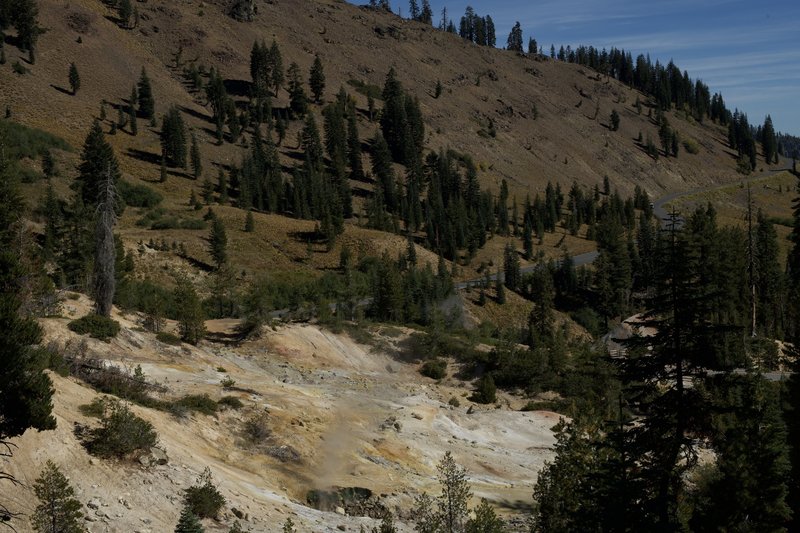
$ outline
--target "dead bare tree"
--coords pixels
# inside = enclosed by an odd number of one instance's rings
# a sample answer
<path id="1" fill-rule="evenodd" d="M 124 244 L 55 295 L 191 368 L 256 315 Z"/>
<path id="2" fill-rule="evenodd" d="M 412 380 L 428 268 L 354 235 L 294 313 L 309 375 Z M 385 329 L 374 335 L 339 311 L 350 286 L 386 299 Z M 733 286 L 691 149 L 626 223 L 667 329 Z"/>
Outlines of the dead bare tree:
<path id="1" fill-rule="evenodd" d="M 98 315 L 109 317 L 111 313 L 113 299 L 116 287 L 115 278 L 115 267 L 116 253 L 113 230 L 117 220 L 117 193 L 115 181 L 109 167 L 99 188 L 96 225 L 95 250 L 95 255 L 93 279 L 93 293 L 95 301 L 95 310 Z"/>

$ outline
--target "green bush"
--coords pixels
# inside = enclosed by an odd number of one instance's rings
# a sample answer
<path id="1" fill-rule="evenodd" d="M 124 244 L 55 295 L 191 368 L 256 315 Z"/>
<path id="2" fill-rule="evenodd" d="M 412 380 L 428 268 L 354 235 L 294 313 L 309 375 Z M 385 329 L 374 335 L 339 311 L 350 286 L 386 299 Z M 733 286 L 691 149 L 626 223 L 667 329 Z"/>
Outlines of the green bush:
<path id="1" fill-rule="evenodd" d="M 95 397 L 90 403 L 79 406 L 79 410 L 84 416 L 101 419 L 105 413 L 107 404 L 107 399 L 104 397 Z"/>
<path id="2" fill-rule="evenodd" d="M 446 376 L 447 366 L 447 361 L 437 358 L 425 362 L 420 369 L 420 373 L 424 376 L 437 380 L 442 379 Z"/>
<path id="3" fill-rule="evenodd" d="M 72 148 L 65 140 L 41 130 L 25 126 L 9 120 L 0 120 L 0 136 L 4 141 L 5 157 L 9 160 L 16 160 L 24 158 L 34 159 L 38 157 L 43 157 L 53 148 L 72 152 Z"/>
<path id="4" fill-rule="evenodd" d="M 271 431 L 269 427 L 269 421 L 267 413 L 263 412 L 256 415 L 250 418 L 245 422 L 243 430 L 245 438 L 252 444 L 260 444 L 271 436 Z"/>
<path id="5" fill-rule="evenodd" d="M 126 206 L 145 208 L 152 208 L 157 206 L 163 200 L 163 196 L 158 192 L 151 188 L 140 184 L 132 184 L 124 180 L 120 180 L 118 184 L 118 192 Z"/>
<path id="6" fill-rule="evenodd" d="M 244 406 L 243 402 L 238 398 L 234 396 L 223 396 L 217 403 L 220 408 L 228 408 L 237 410 L 243 408 Z"/>
<path id="7" fill-rule="evenodd" d="M 208 415 L 212 415 L 216 413 L 218 404 L 206 394 L 200 395 L 187 395 L 174 402 L 174 404 L 189 411 L 199 412 Z"/>
<path id="8" fill-rule="evenodd" d="M 454 396 L 449 399 L 448 404 L 449 405 L 456 408 L 459 407 L 460 407 L 460 402 L 458 398 Z"/>
<path id="9" fill-rule="evenodd" d="M 135 415 L 128 407 L 117 400 L 109 400 L 105 402 L 105 407 L 101 422 L 101 426 L 90 431 L 88 439 L 85 443 L 87 449 L 91 454 L 102 457 L 111 457 L 122 458 L 130 456 L 136 452 L 149 449 L 157 444 L 157 434 L 150 423 Z"/>
<path id="10" fill-rule="evenodd" d="M 691 154 L 698 154 L 700 150 L 699 145 L 697 141 L 691 138 L 686 138 L 688 139 L 684 139 L 683 144 L 686 151 Z"/>
<path id="11" fill-rule="evenodd" d="M 120 329 L 119 323 L 112 319 L 107 317 L 95 314 L 90 314 L 73 321 L 68 324 L 68 328 L 72 331 L 80 335 L 89 334 L 91 337 L 102 340 L 106 340 L 115 337 L 118 333 Z"/>
<path id="12" fill-rule="evenodd" d="M 594 337 L 599 337 L 604 333 L 602 317 L 593 309 L 589 307 L 583 307 L 570 313 L 571 318 L 577 323 L 584 328 Z"/>
<path id="13" fill-rule="evenodd" d="M 194 514 L 200 518 L 216 518 L 226 501 L 213 483 L 210 469 L 207 466 L 203 473 L 198 477 L 197 484 L 185 490 L 184 503 Z"/>
<path id="14" fill-rule="evenodd" d="M 12 65 L 12 69 L 14 73 L 21 75 L 27 74 L 28 70 L 28 69 L 22 65 L 19 61 L 15 61 Z"/>
<path id="15" fill-rule="evenodd" d="M 153 230 L 177 229 L 192 230 L 201 230 L 207 227 L 206 221 L 199 219 L 184 219 L 178 216 L 169 214 L 162 207 L 156 207 L 147 211 L 141 218 L 136 221 L 136 225 L 142 227 L 148 227 Z"/>
<path id="16" fill-rule="evenodd" d="M 485 374 L 479 381 L 476 389 L 470 399 L 477 403 L 485 404 L 496 403 L 496 387 L 491 374 Z"/>
<path id="17" fill-rule="evenodd" d="M 350 79 L 347 83 L 356 89 L 356 91 L 360 93 L 365 96 L 369 97 L 370 96 L 376 100 L 383 100 L 383 95 L 381 87 L 379 86 L 366 83 L 363 81 L 355 79 Z"/>
<path id="18" fill-rule="evenodd" d="M 160 342 L 171 345 L 180 345 L 182 341 L 179 337 L 171 333 L 165 332 L 160 332 L 156 334 L 156 339 Z"/>

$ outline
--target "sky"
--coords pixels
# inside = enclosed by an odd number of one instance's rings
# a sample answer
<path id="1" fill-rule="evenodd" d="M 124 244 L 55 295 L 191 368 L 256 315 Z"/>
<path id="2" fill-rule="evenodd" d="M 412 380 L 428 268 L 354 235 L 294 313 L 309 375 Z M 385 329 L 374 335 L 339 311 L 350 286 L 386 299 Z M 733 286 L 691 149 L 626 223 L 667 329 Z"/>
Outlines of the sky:
<path id="1" fill-rule="evenodd" d="M 592 45 L 601 49 L 615 47 L 630 51 L 635 59 L 639 53 L 650 53 L 653 63 L 657 59 L 664 63 L 672 59 L 681 70 L 687 70 L 692 79 L 702 79 L 713 93 L 720 92 L 730 110 L 737 108 L 747 113 L 750 124 L 762 124 L 767 113 L 771 115 L 776 130 L 800 136 L 800 1 L 796 0 L 606 0 L 600 1 L 580 0 L 430 0 L 434 14 L 434 24 L 438 24 L 443 6 L 457 25 L 468 4 L 480 15 L 490 15 L 495 22 L 498 46 L 504 46 L 508 33 L 516 20 L 522 24 L 524 43 L 530 35 L 549 53 L 550 45 Z M 405 17 L 408 13 L 408 0 L 390 0 L 395 13 L 400 7 Z"/>

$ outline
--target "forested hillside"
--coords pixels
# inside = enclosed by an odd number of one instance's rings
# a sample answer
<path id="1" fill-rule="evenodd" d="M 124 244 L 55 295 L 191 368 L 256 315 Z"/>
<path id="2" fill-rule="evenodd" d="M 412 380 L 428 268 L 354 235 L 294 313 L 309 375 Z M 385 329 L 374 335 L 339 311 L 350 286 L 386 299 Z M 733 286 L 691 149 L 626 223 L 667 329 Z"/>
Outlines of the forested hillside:
<path id="1" fill-rule="evenodd" d="M 114 519 L 84 493 L 95 475 L 140 503 L 135 508 L 120 494 L 119 530 L 143 523 L 178 531 L 212 529 L 286 531 L 358 527 L 382 531 L 452 531 L 718 530 L 789 531 L 799 514 L 795 368 L 800 331 L 800 207 L 793 137 L 776 133 L 770 116 L 751 120 L 694 73 L 618 49 L 546 47 L 516 25 L 508 36 L 498 36 L 490 14 L 467 13 L 435 23 L 428 2 L 409 2 L 409 20 L 393 14 L 387 1 L 358 6 L 335 0 L 260 1 L 0 0 L 0 226 L 4 343 L 0 380 L 0 444 L 9 454 L 0 483 L 21 484 L 20 496 L 0 497 L 0 519 L 44 532 L 55 520 L 68 531 L 114 525 Z M 116 468 L 134 469 L 155 491 L 159 517 L 147 516 L 147 497 L 115 477 Z M 191 466 L 173 477 L 165 473 L 170 450 Z M 178 499 L 164 494 L 195 475 Z M 75 492 L 67 478 L 87 464 Z M 193 429 L 203 433 L 195 448 L 187 440 Z"/>

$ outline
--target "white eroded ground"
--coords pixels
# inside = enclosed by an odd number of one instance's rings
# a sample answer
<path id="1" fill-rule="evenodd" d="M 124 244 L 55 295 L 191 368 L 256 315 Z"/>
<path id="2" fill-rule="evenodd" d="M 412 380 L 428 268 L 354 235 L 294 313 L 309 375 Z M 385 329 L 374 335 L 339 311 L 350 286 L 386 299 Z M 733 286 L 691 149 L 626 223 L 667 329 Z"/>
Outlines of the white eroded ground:
<path id="1" fill-rule="evenodd" d="M 108 462 L 89 457 L 72 433 L 75 423 L 94 424 L 77 410 L 97 394 L 71 378 L 55 377 L 57 429 L 51 432 L 29 432 L 15 442 L 19 445 L 12 460 L 1 463 L 27 485 L 10 493 L 10 505 L 29 514 L 36 503 L 30 487 L 46 459 L 53 459 L 68 475 L 82 503 L 100 504 L 97 509 L 85 508 L 90 532 L 172 532 L 180 510 L 182 493 L 208 465 L 228 502 L 221 522 L 206 521 L 207 531 L 226 531 L 232 520 L 231 507 L 249 515 L 243 523 L 253 531 L 278 531 L 290 515 L 301 531 L 357 531 L 362 524 L 369 530 L 375 521 L 313 510 L 304 505 L 307 490 L 356 485 L 386 496 L 386 504 L 407 511 L 419 490 L 436 493 L 435 466 L 447 449 L 468 470 L 474 493 L 509 508 L 529 504 L 537 473 L 552 455 L 554 413 L 522 412 L 482 405 L 467 415 L 471 403 L 464 398 L 468 385 L 450 377 L 440 385 L 419 375 L 416 367 L 312 325 L 289 325 L 266 330 L 261 339 L 236 347 L 208 344 L 197 347 L 164 345 L 137 327 L 136 317 L 118 317 L 124 330 L 110 343 L 89 340 L 89 351 L 109 361 L 133 367 L 140 364 L 148 378 L 169 388 L 165 397 L 205 393 L 216 399 L 229 393 L 240 398 L 247 406 L 242 411 L 224 411 L 215 416 L 195 414 L 181 421 L 166 413 L 134 406 L 138 414 L 154 424 L 170 464 L 146 469 L 138 464 Z M 266 408 L 273 436 L 269 445 L 291 447 L 300 459 L 286 463 L 244 443 L 240 434 L 243 421 Z M 75 336 L 66 329 L 67 319 L 44 320 L 47 337 L 63 342 Z M 220 383 L 227 375 L 236 381 L 236 391 L 223 391 Z M 83 298 L 66 308 L 79 316 L 87 307 Z M 461 400 L 460 408 L 451 408 L 446 402 L 454 395 Z"/>

